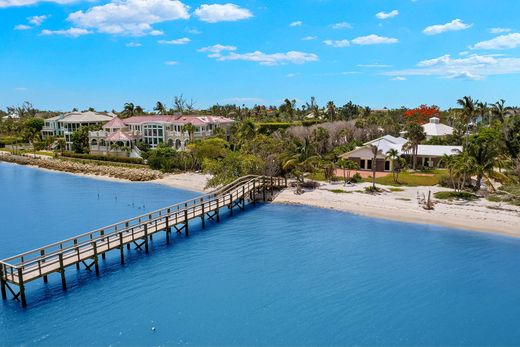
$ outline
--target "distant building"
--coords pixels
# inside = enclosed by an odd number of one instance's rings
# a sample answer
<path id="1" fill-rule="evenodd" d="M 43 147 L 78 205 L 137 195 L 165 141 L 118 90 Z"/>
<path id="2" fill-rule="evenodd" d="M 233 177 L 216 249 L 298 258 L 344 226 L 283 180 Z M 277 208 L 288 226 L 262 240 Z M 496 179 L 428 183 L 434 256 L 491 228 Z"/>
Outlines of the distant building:
<path id="1" fill-rule="evenodd" d="M 407 139 L 400 137 L 395 137 L 390 135 L 386 135 L 377 139 L 370 141 L 351 151 L 340 155 L 341 158 L 352 160 L 358 164 L 361 170 L 372 170 L 374 164 L 377 172 L 390 172 L 394 169 L 392 162 L 386 158 L 387 152 L 391 149 L 397 150 L 398 154 L 405 157 L 410 157 L 412 151 L 406 149 Z M 419 145 L 418 145 L 417 156 L 417 166 L 419 169 L 424 168 L 435 168 L 439 166 L 440 159 L 445 155 L 455 155 L 461 153 L 462 146 Z M 371 145 L 376 146 L 378 150 L 375 163 L 373 163 L 373 156 Z"/>
<path id="2" fill-rule="evenodd" d="M 56 136 L 64 137 L 66 144 L 66 150 L 72 150 L 71 133 L 83 126 L 98 125 L 102 125 L 117 117 L 115 114 L 111 113 L 88 111 L 89 112 L 72 112 L 45 119 L 45 122 L 41 132 L 43 137 Z"/>
<path id="3" fill-rule="evenodd" d="M 114 118 L 103 126 L 102 130 L 98 131 L 93 131 L 89 133 L 89 139 L 90 153 L 97 154 L 108 154 L 121 156 L 140 157 L 140 152 L 137 146 L 140 143 L 147 143 L 152 149 L 161 143 L 165 143 L 178 150 L 184 150 L 189 142 L 190 138 L 190 134 L 182 129 L 184 125 L 191 124 L 194 126 L 193 138 L 198 139 L 208 137 L 213 135 L 215 129 L 222 128 L 228 135 L 234 121 L 228 118 L 217 116 L 197 116 L 179 115 L 175 116 L 167 115 L 155 115 L 151 116 L 136 116 L 125 119 Z"/>
<path id="4" fill-rule="evenodd" d="M 423 124 L 422 126 L 426 135 L 426 139 L 428 140 L 434 137 L 452 135 L 453 133 L 453 128 L 444 124 L 440 123 L 440 119 L 437 117 L 433 117 L 429 119 L 429 123 Z"/>

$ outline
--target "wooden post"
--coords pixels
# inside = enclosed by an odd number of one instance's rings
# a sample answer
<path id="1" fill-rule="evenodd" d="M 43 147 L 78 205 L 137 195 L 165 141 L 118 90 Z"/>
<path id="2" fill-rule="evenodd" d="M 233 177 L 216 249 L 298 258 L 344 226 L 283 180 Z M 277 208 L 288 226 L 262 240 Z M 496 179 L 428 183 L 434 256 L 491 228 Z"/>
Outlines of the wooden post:
<path id="1" fill-rule="evenodd" d="M 125 228 L 128 232 L 129 223 L 127 221 L 125 224 Z M 127 250 L 130 250 L 131 248 L 130 242 L 128 243 L 127 244 Z"/>
<path id="2" fill-rule="evenodd" d="M 22 307 L 26 307 L 27 305 L 25 293 L 25 289 L 24 285 L 22 268 L 20 266 L 18 269 L 19 287 L 20 295 L 22 306 Z"/>
<path id="3" fill-rule="evenodd" d="M 253 186 L 252 195 L 253 205 L 256 206 L 256 180 L 253 180 Z"/>
<path id="4" fill-rule="evenodd" d="M 242 210 L 246 209 L 245 208 L 245 186 L 242 186 Z"/>
<path id="5" fill-rule="evenodd" d="M 120 252 L 121 264 L 124 264 L 125 261 L 124 256 L 124 251 L 123 236 L 121 231 L 119 234 L 120 248 Z"/>
<path id="6" fill-rule="evenodd" d="M 0 268 L 0 283 L 2 299 L 5 300 L 7 299 L 6 286 L 6 284 L 4 278 L 4 270 L 3 272 L 4 265 L 1 265 Z"/>
<path id="7" fill-rule="evenodd" d="M 184 212 L 185 231 L 185 236 L 189 236 L 189 226 L 187 214 L 187 209 L 185 209 Z"/>
<path id="8" fill-rule="evenodd" d="M 202 214 L 201 216 L 202 228 L 205 229 L 205 214 L 204 203 L 203 198 L 201 198 L 202 206 Z"/>
<path id="9" fill-rule="evenodd" d="M 265 187 L 266 183 L 265 176 L 262 176 L 262 190 L 263 200 L 265 203 L 266 199 L 266 185 Z"/>
<path id="10" fill-rule="evenodd" d="M 105 252 L 101 254 L 103 260 L 104 260 L 106 259 Z M 104 230 L 103 230 L 100 232 L 101 236 L 104 236 Z M 104 241 L 104 239 L 101 240 Z"/>
<path id="11" fill-rule="evenodd" d="M 287 177 L 283 178 L 285 179 L 284 182 L 285 180 L 284 184 L 284 186 L 286 189 L 288 185 L 287 181 Z"/>
<path id="12" fill-rule="evenodd" d="M 170 244 L 170 234 L 169 219 L 169 215 L 167 215 L 165 219 L 165 226 L 166 238 L 167 244 Z"/>
<path id="13" fill-rule="evenodd" d="M 148 224 L 144 224 L 144 235 L 145 249 L 145 253 L 147 254 L 149 253 L 148 236 Z"/>
<path id="14" fill-rule="evenodd" d="M 230 215 L 233 216 L 233 198 L 232 194 L 229 194 L 230 200 L 229 209 L 230 207 Z"/>
<path id="15" fill-rule="evenodd" d="M 63 261 L 63 253 L 60 253 L 59 256 L 60 271 L 62 284 L 62 289 L 65 290 L 67 289 L 66 281 L 65 272 Z"/>
<path id="16" fill-rule="evenodd" d="M 47 275 L 44 275 L 43 277 L 44 283 L 47 283 L 48 282 L 48 278 Z M 41 257 L 43 257 L 45 254 L 45 252 L 43 248 L 40 252 Z M 45 259 L 42 259 L 42 263 L 45 263 Z"/>
<path id="17" fill-rule="evenodd" d="M 97 242 L 95 241 L 91 244 L 93 244 L 94 254 L 94 262 L 96 275 L 99 276 L 99 272 L 98 257 L 97 246 Z"/>
<path id="18" fill-rule="evenodd" d="M 79 249 L 77 247 L 77 243 L 78 245 L 77 239 L 74 239 L 73 243 L 76 248 L 77 255 L 78 257 L 76 264 L 76 269 L 79 270 L 80 270 L 80 264 L 79 253 Z"/>
<path id="19" fill-rule="evenodd" d="M 217 204 L 216 213 L 217 223 L 220 222 L 220 212 L 219 199 L 217 196 Z"/>

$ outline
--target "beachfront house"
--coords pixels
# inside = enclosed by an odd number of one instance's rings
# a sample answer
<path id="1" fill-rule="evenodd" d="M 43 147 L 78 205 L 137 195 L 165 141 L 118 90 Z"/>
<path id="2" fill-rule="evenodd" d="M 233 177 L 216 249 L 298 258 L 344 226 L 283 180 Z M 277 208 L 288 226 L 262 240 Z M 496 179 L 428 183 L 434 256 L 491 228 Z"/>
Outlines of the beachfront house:
<path id="1" fill-rule="evenodd" d="M 191 139 L 200 139 L 212 136 L 216 128 L 222 128 L 228 136 L 234 121 L 226 117 L 185 115 L 151 115 L 149 116 L 136 116 L 125 119 L 115 118 L 103 125 L 102 130 L 89 132 L 89 141 L 90 153 L 108 155 L 138 157 L 141 155 L 137 145 L 144 142 L 153 148 L 162 143 L 165 143 L 178 150 L 184 150 Z M 193 127 L 193 131 L 191 134 L 183 127 L 190 123 Z"/>
<path id="2" fill-rule="evenodd" d="M 104 112 L 86 111 L 88 112 L 72 112 L 45 119 L 44 126 L 41 131 L 42 137 L 59 136 L 65 139 L 66 150 L 72 150 L 72 144 L 71 137 L 72 133 L 81 127 L 86 126 L 95 125 L 100 126 L 117 117 L 114 113 Z"/>
<path id="3" fill-rule="evenodd" d="M 402 137 L 395 137 L 390 135 L 386 135 L 366 143 L 349 152 L 340 155 L 341 158 L 351 160 L 357 163 L 361 170 L 365 170 L 372 171 L 374 165 L 377 172 L 391 172 L 393 169 L 393 162 L 387 158 L 387 154 L 391 149 L 395 149 L 399 155 L 409 159 L 411 156 L 411 150 L 406 147 L 408 140 Z M 444 155 L 452 155 L 459 154 L 462 150 L 462 146 L 421 145 L 418 145 L 417 154 L 417 169 L 437 168 L 441 159 Z M 375 163 L 373 162 L 374 156 L 372 146 L 376 146 L 378 150 Z"/>

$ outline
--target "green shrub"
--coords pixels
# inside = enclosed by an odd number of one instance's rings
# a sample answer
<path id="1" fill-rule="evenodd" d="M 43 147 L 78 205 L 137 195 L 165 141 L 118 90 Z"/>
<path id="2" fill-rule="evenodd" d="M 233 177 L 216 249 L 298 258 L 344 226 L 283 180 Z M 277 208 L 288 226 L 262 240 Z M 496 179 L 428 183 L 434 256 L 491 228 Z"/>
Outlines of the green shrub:
<path id="1" fill-rule="evenodd" d="M 358 173 L 357 172 L 351 177 L 350 181 L 353 183 L 358 183 L 362 181 L 363 180 L 362 176 Z"/>
<path id="2" fill-rule="evenodd" d="M 470 201 L 476 200 L 478 198 L 475 194 L 467 192 L 466 192 L 444 191 L 442 192 L 438 192 L 434 193 L 434 197 L 438 199 L 447 200 L 460 199 Z"/>
<path id="3" fill-rule="evenodd" d="M 61 155 L 64 157 L 91 160 L 122 163 L 135 164 L 144 164 L 143 158 L 137 158 L 121 157 L 106 155 L 100 155 L 80 153 L 69 152 L 65 152 Z"/>

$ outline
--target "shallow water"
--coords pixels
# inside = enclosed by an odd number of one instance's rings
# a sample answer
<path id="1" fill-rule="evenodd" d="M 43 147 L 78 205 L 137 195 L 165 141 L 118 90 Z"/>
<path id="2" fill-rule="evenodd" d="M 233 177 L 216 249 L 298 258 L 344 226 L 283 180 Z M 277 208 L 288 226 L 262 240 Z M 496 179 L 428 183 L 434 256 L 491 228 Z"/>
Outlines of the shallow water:
<path id="1" fill-rule="evenodd" d="M 252 207 L 202 231 L 195 228 L 189 238 L 179 237 L 168 247 L 161 236 L 153 239 L 150 255 L 131 250 L 124 266 L 120 266 L 117 251 L 101 264 L 101 277 L 85 270 L 67 269 L 68 291 L 62 292 L 58 274 L 51 276 L 49 283 L 35 282 L 28 286 L 28 308 L 23 310 L 17 302 L 0 302 L 0 345 L 263 345 L 520 345 L 520 241 L 512 238 L 368 218 L 322 209 L 271 204 Z M 7 164 L 0 164 L 0 257 L 4 257 L 191 197 L 197 194 L 150 184 L 118 183 L 91 179 Z"/>

